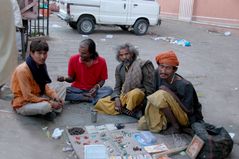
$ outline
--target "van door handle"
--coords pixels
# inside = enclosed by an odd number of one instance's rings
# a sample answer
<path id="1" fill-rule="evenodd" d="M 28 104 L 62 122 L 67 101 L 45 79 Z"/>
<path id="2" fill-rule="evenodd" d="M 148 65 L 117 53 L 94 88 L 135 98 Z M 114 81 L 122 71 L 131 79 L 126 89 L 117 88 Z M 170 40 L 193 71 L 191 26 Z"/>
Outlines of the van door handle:
<path id="1" fill-rule="evenodd" d="M 138 6 L 138 4 L 133 4 L 133 6 Z"/>
<path id="2" fill-rule="evenodd" d="M 124 3 L 124 9 L 126 9 L 126 3 Z"/>

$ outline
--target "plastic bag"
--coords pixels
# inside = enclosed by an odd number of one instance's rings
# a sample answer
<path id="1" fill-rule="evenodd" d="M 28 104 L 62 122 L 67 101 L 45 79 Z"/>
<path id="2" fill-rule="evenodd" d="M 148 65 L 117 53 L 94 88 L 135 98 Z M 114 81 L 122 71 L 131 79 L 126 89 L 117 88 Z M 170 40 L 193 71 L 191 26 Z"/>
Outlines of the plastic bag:
<path id="1" fill-rule="evenodd" d="M 133 135 L 135 140 L 142 146 L 147 146 L 155 144 L 157 141 L 156 137 L 149 131 L 141 131 L 143 132 L 136 133 Z"/>
<path id="2" fill-rule="evenodd" d="M 197 159 L 223 159 L 227 157 L 230 153 L 232 151 L 233 145 L 233 141 L 228 133 L 225 128 L 221 127 L 217 128 L 213 125 L 206 123 L 200 123 L 196 122 L 192 124 L 192 129 L 194 130 L 195 134 L 199 136 L 204 142 L 204 146 L 203 147 L 199 153 L 197 157 Z"/>

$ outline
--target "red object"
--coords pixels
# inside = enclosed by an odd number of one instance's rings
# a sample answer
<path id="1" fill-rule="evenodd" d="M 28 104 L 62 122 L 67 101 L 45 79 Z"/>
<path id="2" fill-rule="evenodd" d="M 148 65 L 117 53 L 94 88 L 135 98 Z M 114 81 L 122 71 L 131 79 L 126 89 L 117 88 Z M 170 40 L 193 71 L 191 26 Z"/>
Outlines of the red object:
<path id="1" fill-rule="evenodd" d="M 88 67 L 83 63 L 82 62 L 80 58 L 80 54 L 79 53 L 70 57 L 68 68 L 68 75 L 71 77 L 75 77 L 75 81 L 72 84 L 72 86 L 82 90 L 89 90 L 95 86 L 98 82 L 102 80 L 106 80 L 108 78 L 106 61 L 105 60 L 103 57 L 99 57 L 96 59 L 94 61 L 92 65 L 93 66 Z"/>
<path id="2" fill-rule="evenodd" d="M 48 14 L 48 9 L 39 9 L 39 13 L 43 16 L 46 17 L 50 14 Z"/>
<path id="3" fill-rule="evenodd" d="M 88 136 L 84 136 L 84 139 L 88 139 L 89 137 Z"/>
<path id="4" fill-rule="evenodd" d="M 55 2 L 49 5 L 49 9 L 54 12 L 59 12 L 59 6 L 57 6 L 57 4 Z"/>
<path id="5" fill-rule="evenodd" d="M 80 136 L 76 136 L 75 138 L 76 140 L 80 140 Z"/>

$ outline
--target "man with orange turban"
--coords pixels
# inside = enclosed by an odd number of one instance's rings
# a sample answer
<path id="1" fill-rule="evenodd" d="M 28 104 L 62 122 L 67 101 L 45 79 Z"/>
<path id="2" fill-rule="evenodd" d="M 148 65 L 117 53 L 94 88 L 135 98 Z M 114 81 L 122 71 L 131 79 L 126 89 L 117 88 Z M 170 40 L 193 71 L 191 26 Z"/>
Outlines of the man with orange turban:
<path id="1" fill-rule="evenodd" d="M 157 91 L 151 95 L 146 98 L 148 99 L 144 117 L 140 117 L 138 128 L 146 130 L 145 129 L 149 130 L 153 132 L 160 132 L 167 129 L 168 125 L 172 125 L 165 133 L 179 133 L 182 127 L 189 127 L 193 123 L 197 121 L 202 121 L 203 117 L 201 111 L 201 105 L 198 100 L 196 92 L 192 84 L 181 76 L 176 73 L 179 62 L 175 52 L 171 51 L 166 51 L 168 52 L 163 52 L 157 55 L 155 59 L 158 65 L 158 67 L 155 72 L 155 86 Z"/>

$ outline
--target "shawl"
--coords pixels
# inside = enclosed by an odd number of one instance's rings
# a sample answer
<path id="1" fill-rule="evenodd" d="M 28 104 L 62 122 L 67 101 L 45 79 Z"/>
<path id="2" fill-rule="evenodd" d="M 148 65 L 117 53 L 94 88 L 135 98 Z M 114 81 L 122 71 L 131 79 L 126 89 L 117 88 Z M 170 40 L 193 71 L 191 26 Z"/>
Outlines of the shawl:
<path id="1" fill-rule="evenodd" d="M 141 62 L 143 62 L 139 59 L 138 59 L 134 61 L 131 65 L 128 71 L 125 76 L 125 80 L 122 87 L 122 93 L 125 94 L 130 91 L 136 88 L 138 88 L 142 87 L 142 84 L 141 83 L 143 75 L 142 74 Z"/>
<path id="2" fill-rule="evenodd" d="M 45 91 L 45 86 L 47 83 L 51 83 L 51 80 L 49 76 L 47 71 L 47 67 L 46 64 L 39 65 L 39 68 L 36 63 L 32 58 L 30 55 L 29 55 L 26 60 L 26 64 L 27 64 L 32 74 L 34 79 L 39 86 L 41 91 L 40 94 L 43 95 Z"/>

